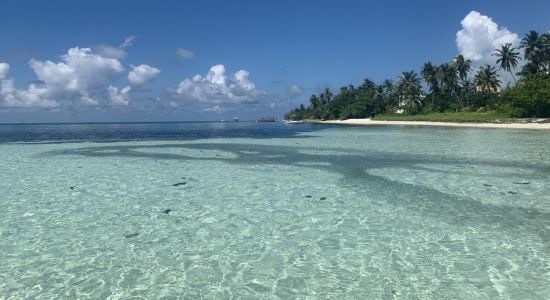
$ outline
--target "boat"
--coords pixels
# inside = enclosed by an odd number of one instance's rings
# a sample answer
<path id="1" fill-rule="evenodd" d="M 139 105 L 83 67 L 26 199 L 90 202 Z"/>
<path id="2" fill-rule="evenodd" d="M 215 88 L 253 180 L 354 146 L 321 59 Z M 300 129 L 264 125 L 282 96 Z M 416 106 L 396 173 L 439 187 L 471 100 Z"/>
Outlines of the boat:
<path id="1" fill-rule="evenodd" d="M 233 118 L 233 122 L 239 122 L 239 118 L 238 117 L 234 117 L 236 118 Z"/>
<path id="2" fill-rule="evenodd" d="M 278 120 L 274 117 L 268 116 L 264 117 L 262 117 L 258 120 L 256 121 L 259 122 L 275 122 Z"/>

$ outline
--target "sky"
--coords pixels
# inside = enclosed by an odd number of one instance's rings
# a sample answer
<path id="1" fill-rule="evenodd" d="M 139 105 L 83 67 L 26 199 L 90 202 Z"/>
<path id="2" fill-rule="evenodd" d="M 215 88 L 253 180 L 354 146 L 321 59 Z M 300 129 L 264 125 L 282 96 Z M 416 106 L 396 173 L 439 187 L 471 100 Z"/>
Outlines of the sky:
<path id="1" fill-rule="evenodd" d="M 504 42 L 518 46 L 522 36 L 529 30 L 550 31 L 550 1 L 407 1 L 292 1 L 288 0 L 266 1 L 50 1 L 3 0 L 1 6 L 0 29 L 0 123 L 181 121 L 242 119 L 253 120 L 263 116 L 283 117 L 284 112 L 301 103 L 307 104 L 310 95 L 327 87 L 336 90 L 349 84 L 359 85 L 366 78 L 379 82 L 387 78 L 396 80 L 402 71 L 419 69 L 424 62 L 445 63 L 460 53 L 472 60 L 475 68 L 495 60 L 490 52 Z M 502 74 L 504 81 L 510 80 L 506 74 Z"/>

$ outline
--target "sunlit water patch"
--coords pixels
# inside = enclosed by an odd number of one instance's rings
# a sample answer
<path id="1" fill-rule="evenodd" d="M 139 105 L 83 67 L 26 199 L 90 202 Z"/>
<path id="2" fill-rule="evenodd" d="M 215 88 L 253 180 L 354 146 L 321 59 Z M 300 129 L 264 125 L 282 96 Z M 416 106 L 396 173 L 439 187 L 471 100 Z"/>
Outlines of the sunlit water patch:
<path id="1" fill-rule="evenodd" d="M 271 127 L 264 136 L 261 127 L 255 127 L 250 137 L 233 134 L 174 140 L 155 139 L 138 141 L 59 143 L 31 144 L 0 144 L 2 167 L 0 174 L 0 298 L 128 299 L 132 297 L 178 299 L 280 298 L 285 299 L 350 298 L 367 299 L 546 299 L 550 293 L 550 134 L 542 131 L 382 127 L 308 128 L 307 132 Z"/>

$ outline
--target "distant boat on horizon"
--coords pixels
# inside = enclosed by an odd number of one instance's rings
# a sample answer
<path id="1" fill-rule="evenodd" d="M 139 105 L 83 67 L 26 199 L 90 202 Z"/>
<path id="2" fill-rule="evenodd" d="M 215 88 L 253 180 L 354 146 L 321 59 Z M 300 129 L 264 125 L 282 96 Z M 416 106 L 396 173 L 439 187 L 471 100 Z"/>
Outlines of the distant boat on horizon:
<path id="1" fill-rule="evenodd" d="M 233 122 L 239 122 L 239 118 L 238 117 L 234 117 L 233 120 Z"/>

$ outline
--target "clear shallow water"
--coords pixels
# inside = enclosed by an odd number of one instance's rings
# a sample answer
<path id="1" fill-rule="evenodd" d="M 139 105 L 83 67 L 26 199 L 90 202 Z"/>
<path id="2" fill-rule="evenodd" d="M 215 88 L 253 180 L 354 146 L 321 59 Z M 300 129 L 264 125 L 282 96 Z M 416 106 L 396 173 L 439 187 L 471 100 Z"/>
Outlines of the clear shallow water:
<path id="1" fill-rule="evenodd" d="M 550 292 L 550 132 L 539 131 L 393 127 L 334 127 L 244 123 L 223 128 L 207 124 L 137 125 L 136 133 L 129 124 L 107 135 L 100 125 L 82 125 L 79 130 L 33 128 L 47 132 L 47 143 L 0 143 L 1 168 L 0 177 L 0 298 L 22 298 L 195 299 L 242 299 L 270 298 L 293 299 L 548 299 Z M 12 137 L 3 141 L 40 141 L 28 130 L 11 129 Z M 78 143 L 50 142 L 77 139 Z"/>

